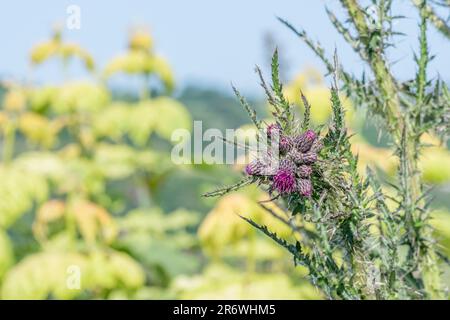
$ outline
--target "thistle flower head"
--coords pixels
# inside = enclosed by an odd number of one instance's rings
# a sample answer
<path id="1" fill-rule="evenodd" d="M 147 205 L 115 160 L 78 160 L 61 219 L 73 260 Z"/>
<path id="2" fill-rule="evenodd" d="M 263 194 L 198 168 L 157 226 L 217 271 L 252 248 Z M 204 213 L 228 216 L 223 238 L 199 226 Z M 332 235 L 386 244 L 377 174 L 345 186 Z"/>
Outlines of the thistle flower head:
<path id="1" fill-rule="evenodd" d="M 315 139 L 309 151 L 312 152 L 317 153 L 321 152 L 320 151 L 323 147 L 323 142 L 319 139 Z"/>
<path id="2" fill-rule="evenodd" d="M 274 135 L 279 134 L 280 134 L 281 130 L 281 128 L 279 124 L 278 123 L 274 123 L 269 125 L 268 124 L 267 131 L 267 136 L 269 139 L 273 137 Z"/>
<path id="3" fill-rule="evenodd" d="M 297 136 L 294 141 L 295 141 L 295 146 L 297 150 L 303 153 L 304 153 L 310 150 L 313 144 L 317 137 L 317 135 L 314 131 L 309 129 L 303 133 Z"/>
<path id="4" fill-rule="evenodd" d="M 251 162 L 245 167 L 245 171 L 247 175 L 253 176 L 256 175 L 260 175 L 263 173 L 264 167 L 262 163 L 257 159 Z"/>
<path id="5" fill-rule="evenodd" d="M 313 130 L 309 129 L 304 133 L 306 139 L 312 140 L 316 139 L 317 135 L 316 134 Z"/>
<path id="6" fill-rule="evenodd" d="M 312 167 L 307 165 L 300 165 L 297 172 L 300 177 L 303 178 L 309 178 L 312 173 Z"/>
<path id="7" fill-rule="evenodd" d="M 302 153 L 295 149 L 289 152 L 290 157 L 296 164 L 301 165 L 303 164 L 310 165 L 316 162 L 317 160 L 317 153 L 313 152 L 310 151 L 306 153 Z"/>
<path id="8" fill-rule="evenodd" d="M 309 197 L 312 195 L 312 185 L 311 180 L 307 179 L 300 179 L 297 181 L 298 191 L 302 196 Z"/>
<path id="9" fill-rule="evenodd" d="M 316 162 L 317 160 L 317 154 L 313 152 L 307 152 L 302 155 L 302 163 L 310 165 Z"/>
<path id="10" fill-rule="evenodd" d="M 290 151 L 293 145 L 292 140 L 290 137 L 282 135 L 281 137 L 280 135 L 279 147 L 279 151 L 284 154 Z"/>
<path id="11" fill-rule="evenodd" d="M 294 164 L 287 160 L 282 160 L 280 166 L 278 170 L 273 178 L 273 187 L 279 192 L 283 194 L 287 194 L 295 192 L 296 187 L 295 166 Z"/>

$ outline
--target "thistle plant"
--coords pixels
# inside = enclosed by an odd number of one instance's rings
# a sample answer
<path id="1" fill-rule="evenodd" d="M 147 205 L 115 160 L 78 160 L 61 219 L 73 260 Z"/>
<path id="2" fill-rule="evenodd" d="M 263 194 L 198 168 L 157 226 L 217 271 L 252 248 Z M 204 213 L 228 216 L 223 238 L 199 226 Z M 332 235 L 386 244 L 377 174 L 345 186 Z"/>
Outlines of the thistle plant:
<path id="1" fill-rule="evenodd" d="M 449 28 L 444 19 L 439 17 L 427 1 L 412 1 L 419 11 L 419 49 L 415 57 L 417 72 L 411 80 L 401 82 L 393 76 L 387 52 L 395 47 L 394 40 L 401 35 L 394 28 L 394 21 L 403 18 L 393 13 L 391 0 L 368 0 L 374 14 L 360 0 L 339 0 L 349 19 L 344 24 L 328 9 L 328 14 L 334 26 L 370 69 L 370 73 L 357 77 L 349 73 L 339 64 L 336 52 L 333 58 L 329 58 L 324 49 L 310 38 L 304 30 L 299 30 L 286 21 L 279 19 L 311 48 L 324 63 L 333 78 L 331 90 L 332 119 L 319 127 L 312 127 L 310 120 L 310 104 L 300 91 L 305 110 L 300 118 L 296 115 L 295 108 L 284 96 L 278 73 L 278 53 L 273 54 L 270 87 L 256 68 L 273 111 L 274 123 L 267 125 L 261 121 L 239 93 L 235 90 L 258 130 L 258 139 L 267 138 L 269 144 L 278 144 L 278 164 L 273 168 L 271 160 L 274 156 L 270 151 L 260 155 L 246 166 L 244 179 L 235 185 L 210 192 L 206 196 L 222 195 L 252 183 L 258 184 L 271 195 L 271 200 L 283 211 L 283 215 L 260 202 L 266 211 L 290 227 L 294 236 L 290 239 L 282 238 L 268 228 L 249 219 L 242 212 L 242 218 L 268 236 L 291 253 L 295 263 L 307 267 L 310 281 L 330 299 L 421 299 L 446 298 L 446 290 L 442 285 L 440 265 L 447 261 L 437 245 L 430 226 L 429 191 L 423 182 L 418 165 L 418 157 L 425 147 L 421 142 L 423 134 L 435 134 L 445 141 L 449 132 L 450 94 L 447 85 L 438 78 L 429 80 L 427 71 L 431 57 L 428 46 L 427 33 L 428 26 L 433 24 L 447 38 Z M 368 168 L 366 176 L 360 176 L 357 170 L 358 157 L 351 152 L 351 137 L 344 121 L 345 108 L 341 103 L 340 92 L 350 98 L 356 107 L 363 108 L 381 124 L 379 129 L 389 136 L 398 159 L 397 178 L 392 181 L 382 181 L 377 173 Z M 448 1 L 439 1 L 438 5 L 449 6 Z"/>

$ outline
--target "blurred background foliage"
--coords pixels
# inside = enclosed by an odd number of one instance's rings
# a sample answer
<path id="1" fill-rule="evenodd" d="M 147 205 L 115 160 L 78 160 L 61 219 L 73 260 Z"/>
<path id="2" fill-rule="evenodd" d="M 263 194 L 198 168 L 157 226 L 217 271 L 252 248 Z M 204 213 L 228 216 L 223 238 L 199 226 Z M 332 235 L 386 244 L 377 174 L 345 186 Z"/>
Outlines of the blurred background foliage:
<path id="1" fill-rule="evenodd" d="M 50 39 L 31 48 L 30 63 L 32 68 L 44 68 L 48 60 L 59 60 L 64 81 L 57 85 L 3 81 L 0 90 L 1 109 L 0 114 L 0 298 L 53 299 L 216 299 L 321 299 L 321 294 L 304 280 L 305 270 L 294 266 L 288 254 L 239 218 L 237 214 L 242 214 L 275 230 L 285 238 L 292 236 L 288 228 L 267 214 L 254 202 L 268 199 L 267 195 L 253 187 L 216 199 L 201 199 L 200 194 L 217 186 L 237 181 L 242 171 L 241 166 L 207 165 L 174 165 L 170 158 L 172 131 L 181 127 L 191 131 L 193 120 L 203 120 L 203 129 L 212 128 L 222 129 L 244 127 L 250 122 L 235 99 L 215 88 L 187 87 L 174 96 L 175 81 L 169 63 L 157 53 L 153 39 L 145 28 L 136 28 L 130 31 L 127 48 L 103 65 L 97 64 L 87 50 L 65 40 L 60 30 L 55 29 Z M 435 187 L 434 225 L 440 241 L 450 255 L 450 200 L 450 151 L 432 136 L 423 141 L 431 146 L 421 156 L 421 165 L 426 181 Z M 394 175 L 395 165 L 388 141 L 362 113 L 346 101 L 348 122 L 356 134 L 353 139 L 355 153 L 359 153 L 361 170 L 368 164 L 383 173 L 387 181 Z M 314 68 L 301 71 L 285 88 L 286 94 L 301 110 L 300 89 L 313 105 L 312 118 L 316 123 L 326 122 L 330 115 L 329 93 L 325 80 Z M 110 85 L 114 77 L 134 77 L 141 84 L 137 92 L 124 93 Z M 71 78 L 69 65 L 78 59 L 85 67 L 88 80 Z M 262 117 L 270 118 L 265 103 L 256 98 L 250 99 Z M 79 289 L 70 282 L 78 270 L 82 277 Z"/>

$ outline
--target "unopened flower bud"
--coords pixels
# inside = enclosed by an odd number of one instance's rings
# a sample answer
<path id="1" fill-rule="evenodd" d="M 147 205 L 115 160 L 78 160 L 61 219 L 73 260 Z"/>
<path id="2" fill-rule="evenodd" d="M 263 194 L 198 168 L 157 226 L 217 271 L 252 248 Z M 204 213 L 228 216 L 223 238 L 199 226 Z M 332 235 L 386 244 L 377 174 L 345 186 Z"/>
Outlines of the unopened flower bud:
<path id="1" fill-rule="evenodd" d="M 296 150 L 292 150 L 289 154 L 292 159 L 295 163 L 299 165 L 303 164 L 310 165 L 316 162 L 317 160 L 317 154 L 313 152 L 302 153 Z"/>
<path id="2" fill-rule="evenodd" d="M 282 136 L 280 137 L 279 146 L 279 151 L 283 154 L 284 154 L 290 151 L 292 147 L 293 143 L 291 138 L 287 136 Z"/>
<path id="3" fill-rule="evenodd" d="M 313 152 L 306 152 L 308 153 L 304 153 L 302 157 L 303 157 L 302 163 L 303 162 L 305 164 L 312 164 L 316 162 L 317 160 L 317 154 Z"/>
<path id="4" fill-rule="evenodd" d="M 318 153 L 323 147 L 323 142 L 321 141 L 322 140 L 316 139 L 313 143 L 310 149 L 311 152 Z"/>
<path id="5" fill-rule="evenodd" d="M 295 146 L 297 150 L 303 153 L 304 153 L 310 150 L 313 143 L 316 140 L 317 136 L 315 132 L 311 130 L 307 130 L 307 131 L 300 135 L 295 138 Z"/>
<path id="6" fill-rule="evenodd" d="M 307 179 L 300 179 L 297 181 L 298 191 L 302 196 L 309 197 L 312 195 L 312 185 L 311 180 Z"/>
<path id="7" fill-rule="evenodd" d="M 267 137 L 270 139 L 276 135 L 280 135 L 281 131 L 281 128 L 279 124 L 277 123 L 273 123 L 275 124 L 270 124 L 267 128 Z"/>
<path id="8" fill-rule="evenodd" d="M 251 162 L 245 167 L 245 172 L 249 175 L 253 176 L 262 175 L 264 171 L 264 167 L 262 163 L 258 160 L 255 160 Z"/>
<path id="9" fill-rule="evenodd" d="M 302 178 L 309 178 L 312 173 L 312 168 L 310 166 L 306 165 L 301 165 L 300 167 L 299 165 L 298 172 L 297 170 L 299 176 Z"/>

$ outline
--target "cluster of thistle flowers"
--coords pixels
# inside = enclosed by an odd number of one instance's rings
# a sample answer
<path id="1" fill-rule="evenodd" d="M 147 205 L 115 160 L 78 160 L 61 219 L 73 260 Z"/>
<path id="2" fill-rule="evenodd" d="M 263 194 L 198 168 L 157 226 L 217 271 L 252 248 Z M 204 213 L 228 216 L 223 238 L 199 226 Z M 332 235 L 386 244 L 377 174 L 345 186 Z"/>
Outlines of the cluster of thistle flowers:
<path id="1" fill-rule="evenodd" d="M 245 169 L 247 175 L 257 178 L 260 183 L 269 184 L 269 192 L 277 191 L 280 194 L 286 196 L 297 193 L 302 196 L 309 197 L 312 195 L 313 189 L 311 178 L 313 170 L 313 165 L 317 160 L 319 152 L 322 146 L 317 134 L 312 130 L 307 130 L 299 135 L 290 136 L 283 133 L 280 124 L 272 124 L 267 127 L 267 138 L 272 147 L 276 142 L 278 146 L 278 157 L 274 157 L 274 148 L 270 148 L 247 165 Z"/>

